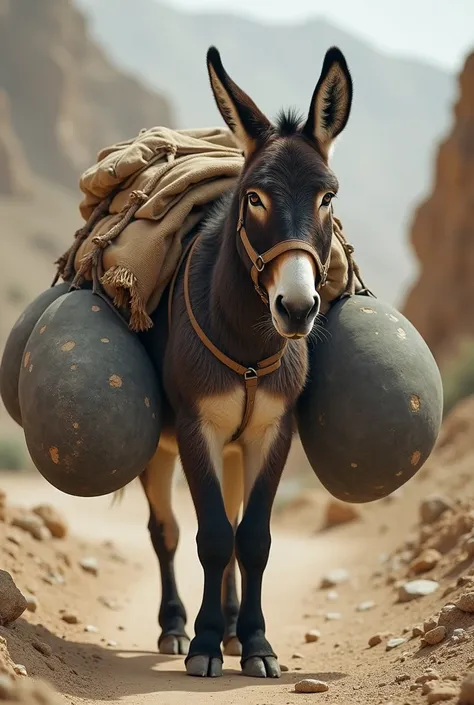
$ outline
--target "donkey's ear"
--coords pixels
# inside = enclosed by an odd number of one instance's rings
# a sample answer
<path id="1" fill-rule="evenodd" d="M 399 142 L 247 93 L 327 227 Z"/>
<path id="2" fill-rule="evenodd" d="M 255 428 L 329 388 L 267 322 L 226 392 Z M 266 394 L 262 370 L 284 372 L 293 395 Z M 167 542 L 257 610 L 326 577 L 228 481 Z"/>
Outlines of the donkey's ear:
<path id="1" fill-rule="evenodd" d="M 308 117 L 302 132 L 310 138 L 316 141 L 324 157 L 328 159 L 331 147 L 336 137 L 342 132 L 348 120 L 351 108 L 353 89 L 351 76 L 344 55 L 337 47 L 332 47 L 327 52 L 325 56 L 320 77 L 314 91 Z"/>
<path id="2" fill-rule="evenodd" d="M 207 53 L 207 64 L 211 86 L 219 110 L 224 120 L 233 133 L 246 158 L 249 156 L 266 137 L 272 129 L 272 125 L 265 115 L 261 112 L 249 96 L 229 77 L 222 64 L 219 52 L 215 47 L 210 47 Z"/>

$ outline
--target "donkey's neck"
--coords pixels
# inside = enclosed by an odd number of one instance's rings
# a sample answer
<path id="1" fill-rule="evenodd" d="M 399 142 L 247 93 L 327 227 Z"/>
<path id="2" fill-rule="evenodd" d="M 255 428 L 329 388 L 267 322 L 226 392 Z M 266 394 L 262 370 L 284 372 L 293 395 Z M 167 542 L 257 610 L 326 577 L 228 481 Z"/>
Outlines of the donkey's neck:
<path id="1" fill-rule="evenodd" d="M 283 347 L 283 340 L 277 333 L 272 324 L 269 308 L 261 300 L 255 289 L 249 272 L 244 265 L 237 251 L 237 236 L 236 227 L 229 223 L 222 235 L 220 250 L 213 269 L 209 301 L 212 333 L 217 344 L 223 345 L 227 349 L 227 353 L 237 361 L 245 365 L 251 365 L 278 352 Z"/>

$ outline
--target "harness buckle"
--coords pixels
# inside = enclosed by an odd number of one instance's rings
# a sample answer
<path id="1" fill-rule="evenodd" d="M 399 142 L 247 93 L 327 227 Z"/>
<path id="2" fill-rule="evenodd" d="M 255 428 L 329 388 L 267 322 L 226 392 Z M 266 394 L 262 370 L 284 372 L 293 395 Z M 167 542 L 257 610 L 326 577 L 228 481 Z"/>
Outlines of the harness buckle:
<path id="1" fill-rule="evenodd" d="M 244 379 L 247 380 L 254 379 L 258 377 L 257 372 L 254 368 L 250 367 L 249 367 L 244 374 Z"/>
<path id="2" fill-rule="evenodd" d="M 255 267 L 259 273 L 262 272 L 265 266 L 265 262 L 262 256 L 259 255 L 256 259 L 255 263 Z"/>

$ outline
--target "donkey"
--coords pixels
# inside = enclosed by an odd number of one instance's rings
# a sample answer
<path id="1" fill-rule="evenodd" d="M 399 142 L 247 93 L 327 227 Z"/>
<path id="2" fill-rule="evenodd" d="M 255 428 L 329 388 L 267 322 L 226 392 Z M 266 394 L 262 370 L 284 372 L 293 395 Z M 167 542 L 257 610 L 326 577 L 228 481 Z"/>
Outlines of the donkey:
<path id="1" fill-rule="evenodd" d="M 338 190 L 338 181 L 327 164 L 333 143 L 347 123 L 352 103 L 352 80 L 343 54 L 334 46 L 327 51 L 306 120 L 291 112 L 281 112 L 273 125 L 250 98 L 227 74 L 217 49 L 210 46 L 206 57 L 211 88 L 219 111 L 243 152 L 244 166 L 235 188 L 219 199 L 191 237 L 168 291 L 154 315 L 154 326 L 145 343 L 162 376 L 165 400 L 163 428 L 157 452 L 140 477 L 150 507 L 149 532 L 160 566 L 162 589 L 159 623 L 162 631 L 157 643 L 160 653 L 183 654 L 188 675 L 213 678 L 222 674 L 222 645 L 226 654 L 241 655 L 241 669 L 246 676 L 275 678 L 281 675 L 277 657 L 266 636 L 261 597 L 262 581 L 271 545 L 270 522 L 272 507 L 294 432 L 294 407 L 306 381 L 308 366 L 308 337 L 315 329 L 320 308 L 319 288 L 325 283 L 332 241 L 332 201 Z M 173 564 L 180 534 L 171 503 L 172 478 L 179 455 L 198 519 L 197 551 L 205 575 L 202 602 L 195 623 L 195 637 L 190 641 L 186 633 L 186 612 L 176 586 Z M 241 605 L 236 592 L 236 560 L 242 577 Z"/>

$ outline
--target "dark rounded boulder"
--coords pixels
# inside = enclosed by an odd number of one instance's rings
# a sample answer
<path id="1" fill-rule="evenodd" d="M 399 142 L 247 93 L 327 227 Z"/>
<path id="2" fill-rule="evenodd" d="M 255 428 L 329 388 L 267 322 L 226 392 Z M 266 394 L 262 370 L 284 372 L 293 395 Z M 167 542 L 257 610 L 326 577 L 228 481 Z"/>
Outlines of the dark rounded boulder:
<path id="1" fill-rule="evenodd" d="M 415 475 L 427 460 L 436 442 L 442 421 L 443 393 L 440 372 L 431 352 L 421 335 L 403 315 L 387 303 L 377 298 L 363 294 L 345 298 L 333 305 L 328 314 L 322 340 L 312 342 L 310 346 L 310 369 L 307 383 L 297 408 L 297 422 L 300 438 L 307 457 L 317 477 L 332 495 L 346 502 L 360 503 L 373 501 L 389 495 Z"/>
<path id="2" fill-rule="evenodd" d="M 88 290 L 78 290 L 65 294 L 51 304 L 37 322 L 25 347 L 19 382 L 19 398 L 26 442 L 33 462 L 42 475 L 55 487 L 68 494 L 80 496 L 95 496 L 108 494 L 122 488 L 141 473 L 156 450 L 161 430 L 161 399 L 158 379 L 150 361 L 136 334 L 131 331 L 113 308 L 101 297 Z"/>

